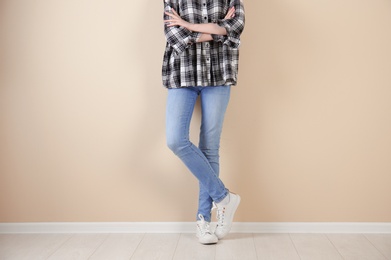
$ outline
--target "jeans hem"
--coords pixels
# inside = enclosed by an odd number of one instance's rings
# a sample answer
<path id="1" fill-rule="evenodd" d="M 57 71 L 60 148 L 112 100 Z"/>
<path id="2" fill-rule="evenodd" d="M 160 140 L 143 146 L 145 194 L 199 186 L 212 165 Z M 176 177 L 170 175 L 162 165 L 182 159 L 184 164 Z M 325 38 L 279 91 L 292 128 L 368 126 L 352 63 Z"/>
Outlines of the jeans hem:
<path id="1" fill-rule="evenodd" d="M 228 197 L 229 192 L 226 188 L 225 194 L 223 196 L 216 200 L 214 200 L 215 203 L 219 203 L 220 202 L 225 198 L 226 198 L 227 195 Z"/>

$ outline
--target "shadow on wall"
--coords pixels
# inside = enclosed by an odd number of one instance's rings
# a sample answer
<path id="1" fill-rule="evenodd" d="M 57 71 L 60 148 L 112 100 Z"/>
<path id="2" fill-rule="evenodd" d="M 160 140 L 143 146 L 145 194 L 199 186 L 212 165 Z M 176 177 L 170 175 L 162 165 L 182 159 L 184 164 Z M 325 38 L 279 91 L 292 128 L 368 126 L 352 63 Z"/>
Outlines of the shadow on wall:
<path id="1" fill-rule="evenodd" d="M 151 0 L 141 2 L 138 11 L 140 17 L 148 17 L 148 20 L 137 20 L 136 24 L 132 24 L 132 34 L 130 40 L 134 49 L 131 50 L 131 58 L 136 65 L 134 73 L 139 80 L 137 90 L 138 99 L 143 101 L 137 103 L 138 114 L 137 118 L 138 122 L 133 122 L 133 127 L 137 126 L 135 132 L 130 136 L 128 142 L 130 150 L 126 153 L 131 159 L 128 166 L 131 180 L 129 185 L 136 183 L 141 197 L 148 197 L 153 200 L 152 214 L 159 217 L 158 221 L 182 221 L 191 218 L 195 215 L 195 207 L 196 199 L 192 196 L 186 196 L 186 194 L 196 194 L 196 181 L 181 162 L 169 149 L 166 145 L 165 130 L 165 112 L 167 89 L 163 87 L 161 79 L 161 67 L 166 42 L 163 29 L 163 1 L 158 2 Z M 165 219 L 159 212 L 176 212 L 175 220 L 169 214 L 169 219 Z M 150 48 L 146 49 L 146 42 Z M 154 34 L 149 32 L 159 32 Z"/>
<path id="2" fill-rule="evenodd" d="M 315 80 L 311 82 L 313 75 L 307 75 L 305 69 L 316 73 L 317 57 L 313 50 L 316 39 L 312 37 L 313 23 L 319 23 L 314 16 L 312 21 L 303 14 L 302 6 L 298 5 L 292 6 L 271 1 L 257 1 L 246 4 L 246 29 L 242 38 L 241 54 L 238 86 L 234 88 L 233 95 L 223 137 L 223 162 L 230 162 L 226 171 L 227 184 L 243 196 L 241 208 L 237 215 L 241 221 L 284 221 L 284 213 L 291 214 L 296 211 L 286 203 L 293 197 L 300 198 L 303 202 L 311 190 L 301 178 L 303 172 L 308 172 L 308 164 L 302 156 L 308 152 L 299 145 L 313 145 L 305 142 L 315 133 L 306 133 L 310 128 L 314 118 L 306 118 L 308 113 L 298 114 L 308 100 L 302 100 L 304 92 L 310 94 L 306 98 L 310 99 L 314 89 L 325 87 Z M 310 121 L 309 129 L 301 128 Z M 299 203 L 298 208 L 306 206 Z"/>
<path id="3" fill-rule="evenodd" d="M 260 106 L 265 95 L 266 86 L 261 83 L 262 79 L 265 75 L 261 67 L 261 63 L 256 61 L 263 59 L 264 52 L 262 42 L 265 25 L 259 20 L 265 10 L 263 9 L 264 3 L 256 1 L 254 2 L 245 2 L 246 16 L 246 26 L 241 38 L 241 42 L 238 81 L 237 86 L 232 87 L 231 98 L 228 108 L 221 140 L 221 177 L 228 189 L 241 195 L 242 199 L 241 205 L 236 215 L 240 221 L 251 221 L 248 218 L 244 219 L 243 216 L 248 214 L 250 208 L 260 204 L 257 197 L 265 197 L 263 188 L 264 182 L 258 168 L 253 166 L 261 164 L 263 159 L 259 145 L 261 143 L 262 129 L 262 116 Z M 253 29 L 256 23 L 257 29 Z M 249 60 L 255 60 L 250 64 Z"/>
<path id="4" fill-rule="evenodd" d="M 381 106 L 385 106 L 384 96 L 390 91 L 384 88 L 390 77 L 383 74 L 389 52 L 384 46 L 384 42 L 390 42 L 390 35 L 386 36 L 378 27 L 389 22 L 384 2 L 349 1 L 342 4 L 323 4 L 309 1 L 289 2 L 257 1 L 246 4 L 247 24 L 243 39 L 239 77 L 239 86 L 234 90 L 223 137 L 223 167 L 228 184 L 242 194 L 244 199 L 237 217 L 244 221 L 300 221 L 361 220 L 368 216 L 361 201 L 366 201 L 366 207 L 373 207 L 376 203 L 372 203 L 366 198 L 360 198 L 360 191 L 377 187 L 378 199 L 383 200 L 382 193 L 386 188 L 380 181 L 383 177 L 374 178 L 372 166 L 378 165 L 377 174 L 382 175 L 386 170 L 384 156 L 390 150 L 384 144 L 388 138 L 378 139 L 379 133 L 385 133 L 390 126 L 381 122 L 389 121 Z"/>

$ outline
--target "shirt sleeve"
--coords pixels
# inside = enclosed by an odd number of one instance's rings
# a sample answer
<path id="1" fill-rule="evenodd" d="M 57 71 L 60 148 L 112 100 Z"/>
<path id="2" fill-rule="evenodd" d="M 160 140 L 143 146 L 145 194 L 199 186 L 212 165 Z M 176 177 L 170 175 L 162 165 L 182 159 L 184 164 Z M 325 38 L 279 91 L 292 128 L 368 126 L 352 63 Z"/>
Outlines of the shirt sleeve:
<path id="1" fill-rule="evenodd" d="M 194 43 L 195 43 L 200 36 L 200 33 L 196 32 L 192 32 L 186 28 L 177 26 L 169 27 L 164 23 L 164 30 L 167 43 L 174 49 L 177 54 L 181 53 L 187 48 Z M 164 12 L 171 12 L 171 9 L 175 9 L 179 14 L 179 6 L 176 1 L 168 0 L 164 0 Z M 171 18 L 168 15 L 164 14 L 164 20 Z"/>
<path id="2" fill-rule="evenodd" d="M 227 32 L 227 36 L 215 35 L 211 35 L 215 41 L 221 41 L 226 44 L 230 47 L 235 48 L 239 48 L 240 44 L 240 37 L 244 29 L 245 23 L 245 12 L 243 2 L 242 0 L 231 0 L 230 7 L 235 6 L 235 17 L 230 19 L 222 19 L 217 21 L 218 25 L 225 28 Z"/>
<path id="3" fill-rule="evenodd" d="M 213 40 L 213 41 L 218 42 L 223 42 L 223 43 L 227 40 L 227 36 L 225 35 L 221 35 L 213 34 L 211 35 Z"/>

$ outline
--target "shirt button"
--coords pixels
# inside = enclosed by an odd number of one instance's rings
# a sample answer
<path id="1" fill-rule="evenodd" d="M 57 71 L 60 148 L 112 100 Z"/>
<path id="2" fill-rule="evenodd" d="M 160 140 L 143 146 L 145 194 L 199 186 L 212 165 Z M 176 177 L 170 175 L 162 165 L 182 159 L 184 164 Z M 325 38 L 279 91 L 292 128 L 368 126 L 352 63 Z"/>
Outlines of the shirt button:
<path id="1" fill-rule="evenodd" d="M 209 45 L 207 42 L 205 45 L 208 49 Z"/>
<path id="2" fill-rule="evenodd" d="M 205 21 L 207 18 L 208 17 L 204 17 Z"/>
<path id="3" fill-rule="evenodd" d="M 206 6 L 206 3 L 203 3 L 203 6 Z"/>

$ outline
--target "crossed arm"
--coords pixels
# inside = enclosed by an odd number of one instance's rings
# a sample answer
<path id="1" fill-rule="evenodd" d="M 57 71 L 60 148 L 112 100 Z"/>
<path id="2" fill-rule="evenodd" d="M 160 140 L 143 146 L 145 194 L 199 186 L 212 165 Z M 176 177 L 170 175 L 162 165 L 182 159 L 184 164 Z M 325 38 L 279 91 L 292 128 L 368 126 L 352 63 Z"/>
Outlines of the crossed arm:
<path id="1" fill-rule="evenodd" d="M 167 12 L 164 13 L 170 18 L 164 21 L 168 27 L 176 26 L 180 26 L 194 32 L 200 32 L 201 36 L 197 40 L 197 42 L 202 42 L 209 41 L 213 40 L 212 34 L 219 35 L 227 35 L 227 32 L 225 28 L 213 23 L 197 24 L 188 22 L 182 19 L 178 13 L 173 9 L 171 9 L 173 13 Z M 232 19 L 235 15 L 235 8 L 231 7 L 228 11 L 224 19 Z"/>

